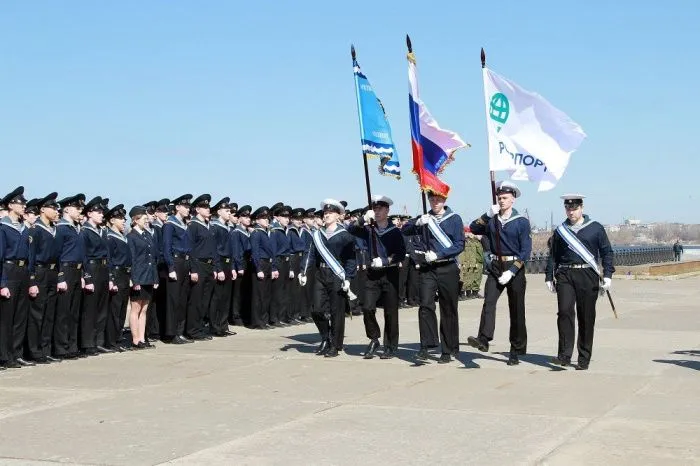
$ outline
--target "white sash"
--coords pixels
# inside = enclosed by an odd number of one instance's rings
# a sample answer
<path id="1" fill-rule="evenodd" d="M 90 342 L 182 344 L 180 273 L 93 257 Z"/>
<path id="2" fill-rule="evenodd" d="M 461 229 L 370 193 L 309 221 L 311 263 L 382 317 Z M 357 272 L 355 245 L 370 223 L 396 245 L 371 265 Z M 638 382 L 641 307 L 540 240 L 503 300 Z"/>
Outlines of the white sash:
<path id="1" fill-rule="evenodd" d="M 443 248 L 447 248 L 451 247 L 453 243 L 444 231 L 437 222 L 433 216 L 429 216 L 428 227 L 433 235 Z"/>
<path id="2" fill-rule="evenodd" d="M 564 224 L 557 227 L 557 231 L 567 244 L 569 248 L 594 269 L 597 274 L 601 275 L 595 257 L 568 227 Z"/>
<path id="3" fill-rule="evenodd" d="M 341 280 L 345 280 L 345 273 L 343 268 L 339 262 L 332 254 L 328 249 L 322 240 L 321 233 L 320 229 L 313 232 L 312 237 L 317 250 L 320 254 L 326 263 L 331 269 L 335 275 L 339 277 Z"/>

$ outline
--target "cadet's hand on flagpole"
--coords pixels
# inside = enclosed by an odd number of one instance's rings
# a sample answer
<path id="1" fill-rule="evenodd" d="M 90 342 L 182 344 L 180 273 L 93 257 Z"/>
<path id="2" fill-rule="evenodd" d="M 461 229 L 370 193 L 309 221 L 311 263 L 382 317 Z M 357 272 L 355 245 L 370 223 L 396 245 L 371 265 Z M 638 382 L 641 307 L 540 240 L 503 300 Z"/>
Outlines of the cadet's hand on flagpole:
<path id="1" fill-rule="evenodd" d="M 375 220 L 375 215 L 373 210 L 371 209 L 370 209 L 363 215 L 363 219 L 365 223 L 369 223 L 374 220 Z"/>
<path id="2" fill-rule="evenodd" d="M 57 285 L 57 291 L 60 292 L 65 292 L 67 289 L 67 284 L 64 280 L 63 282 L 59 282 Z"/>
<path id="3" fill-rule="evenodd" d="M 190 273 L 190 278 L 193 283 L 199 282 L 198 281 L 198 274 L 196 273 Z"/>
<path id="4" fill-rule="evenodd" d="M 298 277 L 299 283 L 302 287 L 306 285 L 307 281 L 307 279 L 306 275 L 302 274 L 301 273 Z"/>
<path id="5" fill-rule="evenodd" d="M 425 257 L 426 261 L 430 263 L 435 261 L 436 259 L 437 261 L 437 254 L 433 251 L 428 251 L 425 253 Z"/>
<path id="6" fill-rule="evenodd" d="M 415 224 L 416 226 L 420 226 L 427 225 L 429 221 L 430 217 L 430 215 L 428 214 L 423 214 L 417 219 Z"/>
<path id="7" fill-rule="evenodd" d="M 275 271 L 277 270 L 273 271 L 272 270 L 271 277 L 274 280 L 279 278 L 279 271 Z"/>
<path id="8" fill-rule="evenodd" d="M 546 281 L 545 283 L 549 292 L 554 293 L 556 293 L 556 289 L 553 282 L 551 281 Z"/>
<path id="9" fill-rule="evenodd" d="M 490 218 L 494 217 L 495 215 L 499 214 L 500 210 L 500 208 L 497 204 L 493 204 L 486 212 L 486 215 Z"/>
<path id="10" fill-rule="evenodd" d="M 261 271 L 257 273 L 257 277 L 259 280 L 263 280 L 264 278 L 264 272 Z"/>
<path id="11" fill-rule="evenodd" d="M 372 259 L 371 266 L 373 268 L 379 268 L 383 267 L 383 262 L 381 258 L 380 257 L 376 257 Z"/>
<path id="12" fill-rule="evenodd" d="M 175 281 L 177 281 L 177 275 L 175 271 L 171 272 L 170 272 L 168 276 L 170 280 Z"/>
<path id="13" fill-rule="evenodd" d="M 601 287 L 604 291 L 609 291 L 611 287 L 612 283 L 612 282 L 611 278 L 604 278 Z"/>
<path id="14" fill-rule="evenodd" d="M 34 285 L 35 286 L 31 286 L 28 291 L 29 295 L 32 298 L 36 298 L 34 297 L 38 296 L 39 292 L 38 286 Z"/>
<path id="15" fill-rule="evenodd" d="M 349 280 L 343 280 L 343 282 L 341 286 L 341 288 L 343 292 L 347 292 L 348 291 L 350 287 L 350 283 Z"/>
<path id="16" fill-rule="evenodd" d="M 502 285 L 506 285 L 513 277 L 513 273 L 510 270 L 504 271 L 498 279 L 499 283 Z"/>
<path id="17" fill-rule="evenodd" d="M 8 299 L 11 297 L 11 293 L 9 289 L 10 288 L 5 287 L 1 289 L 0 290 L 0 296 L 2 296 L 4 298 Z"/>

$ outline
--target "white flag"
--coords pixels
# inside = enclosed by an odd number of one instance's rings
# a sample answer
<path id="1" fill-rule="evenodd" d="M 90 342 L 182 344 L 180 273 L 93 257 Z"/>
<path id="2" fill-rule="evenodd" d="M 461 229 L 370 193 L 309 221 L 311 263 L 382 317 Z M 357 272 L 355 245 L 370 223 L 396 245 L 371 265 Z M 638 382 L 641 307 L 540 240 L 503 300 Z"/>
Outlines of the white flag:
<path id="1" fill-rule="evenodd" d="M 552 189 L 563 175 L 572 153 L 579 147 L 586 135 L 580 126 L 538 94 L 526 90 L 484 67 L 483 72 L 489 148 L 489 164 L 492 171 L 510 171 L 512 180 L 527 180 L 539 183 L 538 190 L 543 191 Z"/>

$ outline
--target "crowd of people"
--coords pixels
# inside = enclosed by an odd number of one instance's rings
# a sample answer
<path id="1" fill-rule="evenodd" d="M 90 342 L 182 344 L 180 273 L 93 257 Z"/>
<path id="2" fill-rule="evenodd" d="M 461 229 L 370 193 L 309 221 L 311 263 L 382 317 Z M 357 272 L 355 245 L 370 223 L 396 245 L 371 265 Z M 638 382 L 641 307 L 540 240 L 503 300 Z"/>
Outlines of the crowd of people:
<path id="1" fill-rule="evenodd" d="M 512 182 L 498 184 L 496 204 L 466 227 L 460 216 L 447 206 L 445 197 L 429 193 L 430 212 L 414 217 L 390 215 L 391 198 L 376 194 L 369 206 L 349 212 L 346 202 L 325 198 L 318 209 L 294 208 L 282 202 L 269 206 L 239 205 L 226 197 L 214 203 L 208 194 L 150 201 L 126 210 L 123 204 L 109 206 L 109 199 L 78 194 L 59 199 L 56 192 L 27 201 L 21 186 L 0 199 L 0 369 L 46 364 L 106 353 L 152 349 L 157 340 L 176 345 L 232 336 L 231 325 L 259 330 L 314 322 L 319 332 L 318 356 L 335 357 L 343 350 L 345 315 L 361 313 L 369 342 L 363 358 L 393 359 L 399 347 L 399 308 L 418 306 L 420 345 L 416 361 L 427 361 L 432 348 L 440 348 L 439 363 L 447 363 L 459 354 L 458 300 L 478 298 L 483 273 L 487 274 L 479 333 L 467 343 L 486 352 L 494 334 L 496 302 L 503 291 L 507 291 L 510 314 L 510 365 L 515 365 L 527 350 L 524 265 L 531 252 L 529 221 L 512 207 L 521 192 Z M 558 295 L 560 344 L 554 363 L 570 366 L 577 307 L 579 322 L 578 368 L 587 369 L 591 354 L 596 300 L 599 290 L 609 290 L 612 273 L 612 250 L 600 224 L 583 215 L 582 195 L 565 198 L 567 221 L 553 235 L 551 260 L 546 275 L 546 286 Z M 378 305 L 384 312 L 384 331 L 375 317 Z M 572 254 L 571 234 L 583 248 Z M 593 266 L 602 258 L 602 274 Z"/>

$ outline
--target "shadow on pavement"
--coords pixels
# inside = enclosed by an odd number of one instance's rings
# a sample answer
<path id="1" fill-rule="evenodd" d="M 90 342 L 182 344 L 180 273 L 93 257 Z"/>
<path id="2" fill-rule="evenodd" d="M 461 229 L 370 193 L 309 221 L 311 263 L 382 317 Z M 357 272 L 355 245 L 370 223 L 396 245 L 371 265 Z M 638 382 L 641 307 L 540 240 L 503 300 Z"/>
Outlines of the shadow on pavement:
<path id="1" fill-rule="evenodd" d="M 674 354 L 687 355 L 700 357 L 700 350 L 678 350 L 680 351 L 675 351 L 671 354 Z"/>
<path id="2" fill-rule="evenodd" d="M 690 369 L 700 371 L 700 361 L 696 360 L 661 360 L 657 359 L 652 361 L 667 364 L 671 364 Z"/>

